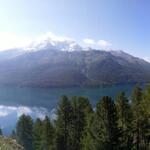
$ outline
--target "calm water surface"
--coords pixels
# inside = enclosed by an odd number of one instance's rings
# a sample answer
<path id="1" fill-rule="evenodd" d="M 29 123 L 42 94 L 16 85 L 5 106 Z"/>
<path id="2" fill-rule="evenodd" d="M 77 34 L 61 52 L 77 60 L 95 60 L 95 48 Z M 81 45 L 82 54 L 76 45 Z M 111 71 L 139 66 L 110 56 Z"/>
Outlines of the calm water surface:
<path id="1" fill-rule="evenodd" d="M 38 88 L 20 87 L 16 87 L 0 86 L 0 125 L 3 130 L 4 134 L 10 134 L 11 130 L 14 128 L 18 117 L 23 113 L 31 115 L 34 118 L 41 117 L 39 118 L 44 118 L 45 115 L 49 115 L 51 118 L 55 117 L 56 106 L 57 106 L 59 99 L 62 95 L 73 96 L 85 96 L 89 98 L 92 105 L 95 107 L 95 105 L 100 98 L 105 95 L 111 96 L 114 100 L 118 92 L 124 91 L 129 98 L 132 88 L 136 85 L 132 84 L 126 84 L 122 85 L 113 85 L 105 86 L 94 88 L 81 88 L 77 87 L 73 88 L 46 88 L 48 89 L 42 88 Z"/>

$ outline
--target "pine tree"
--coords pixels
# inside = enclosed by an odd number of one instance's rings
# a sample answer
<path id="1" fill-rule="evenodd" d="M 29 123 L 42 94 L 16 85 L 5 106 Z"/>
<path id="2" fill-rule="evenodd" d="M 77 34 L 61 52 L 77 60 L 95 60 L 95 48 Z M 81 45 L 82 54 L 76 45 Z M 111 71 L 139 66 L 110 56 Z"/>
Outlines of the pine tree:
<path id="1" fill-rule="evenodd" d="M 71 138 L 72 144 L 72 149 L 75 150 L 80 150 L 81 148 L 81 141 L 83 137 L 83 134 L 85 130 L 87 122 L 87 118 L 90 114 L 92 111 L 92 106 L 90 104 L 88 99 L 84 97 L 73 97 L 72 99 L 73 115 L 72 124 L 70 132 L 72 139 Z"/>
<path id="2" fill-rule="evenodd" d="M 2 130 L 0 127 L 0 136 L 2 136 L 3 135 Z"/>
<path id="3" fill-rule="evenodd" d="M 137 150 L 139 150 L 143 149 L 143 141 L 142 143 L 143 138 L 142 140 L 143 134 L 143 129 L 144 121 L 142 109 L 142 89 L 140 87 L 136 86 L 133 90 L 131 97 L 132 103 L 131 103 L 133 115 L 133 126 L 132 124 L 133 132 L 134 135 L 133 140 L 134 148 Z"/>
<path id="4" fill-rule="evenodd" d="M 49 118 L 47 117 L 49 116 L 46 116 L 43 122 L 42 129 L 42 150 L 52 150 L 54 147 L 54 135 L 55 133 L 54 128 Z"/>
<path id="5" fill-rule="evenodd" d="M 117 150 L 119 145 L 118 144 L 118 140 L 119 132 L 117 122 L 117 115 L 115 105 L 111 98 L 107 96 L 104 96 L 97 105 L 96 110 L 96 114 L 95 119 L 93 125 L 94 125 L 92 133 L 92 135 L 94 139 L 95 143 L 94 142 L 95 148 L 97 150 Z"/>
<path id="6" fill-rule="evenodd" d="M 86 122 L 86 126 L 83 137 L 81 143 L 82 141 L 82 150 L 96 150 L 96 142 L 95 137 L 97 133 L 96 132 L 98 131 L 95 131 L 96 122 L 94 121 L 96 121 L 95 117 L 95 113 L 93 112 L 89 114 L 87 119 Z"/>
<path id="7" fill-rule="evenodd" d="M 16 133 L 14 129 L 11 134 L 11 138 L 16 139 Z"/>
<path id="8" fill-rule="evenodd" d="M 150 118 L 150 82 L 145 88 L 143 92 L 143 96 L 142 107 L 144 115 L 148 118 Z"/>
<path id="9" fill-rule="evenodd" d="M 33 127 L 33 135 L 34 143 L 33 141 L 34 146 L 34 150 L 41 150 L 42 146 L 42 132 L 43 130 L 42 129 L 43 125 L 42 127 L 43 123 L 42 122 L 39 118 L 37 119 L 36 120 Z"/>
<path id="10" fill-rule="evenodd" d="M 132 142 L 131 125 L 132 118 L 130 104 L 129 106 L 129 102 L 124 92 L 120 92 L 122 93 L 119 93 L 117 97 L 115 102 L 116 106 L 117 113 L 118 119 L 118 126 L 120 130 L 120 149 L 123 150 L 131 149 Z"/>
<path id="11" fill-rule="evenodd" d="M 27 116 L 23 114 L 22 117 L 21 115 L 17 123 L 16 130 L 17 139 L 18 143 L 22 145 L 26 150 L 33 150 L 33 122 L 31 117 L 29 116 Z"/>
<path id="12" fill-rule="evenodd" d="M 141 103 L 141 107 L 143 116 L 143 121 L 144 119 L 143 124 L 144 122 L 143 129 L 143 138 L 144 144 L 146 148 L 146 149 L 150 149 L 150 82 L 146 87 L 143 92 L 143 99 Z"/>
<path id="13" fill-rule="evenodd" d="M 70 131 L 72 119 L 73 115 L 72 117 L 73 112 L 72 107 L 70 102 L 66 96 L 62 96 L 57 110 L 57 114 L 56 127 L 56 138 L 55 142 L 56 148 L 58 150 L 71 150 L 71 142 Z"/>

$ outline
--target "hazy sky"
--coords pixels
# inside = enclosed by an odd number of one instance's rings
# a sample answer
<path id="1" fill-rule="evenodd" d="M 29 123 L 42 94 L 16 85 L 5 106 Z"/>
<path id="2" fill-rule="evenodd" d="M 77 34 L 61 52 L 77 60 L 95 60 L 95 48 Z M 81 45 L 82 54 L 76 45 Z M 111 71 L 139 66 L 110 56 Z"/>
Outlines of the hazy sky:
<path id="1" fill-rule="evenodd" d="M 112 49 L 121 49 L 134 55 L 142 57 L 150 60 L 150 1 L 148 0 L 0 0 L 0 46 L 3 47 L 10 43 L 16 43 L 15 39 L 19 42 L 19 37 L 25 40 L 29 38 L 33 38 L 46 33 L 51 32 L 57 35 L 70 37 L 76 39 L 80 43 L 84 38 L 84 42 L 90 44 L 97 43 L 96 47 L 104 45 L 105 46 Z"/>

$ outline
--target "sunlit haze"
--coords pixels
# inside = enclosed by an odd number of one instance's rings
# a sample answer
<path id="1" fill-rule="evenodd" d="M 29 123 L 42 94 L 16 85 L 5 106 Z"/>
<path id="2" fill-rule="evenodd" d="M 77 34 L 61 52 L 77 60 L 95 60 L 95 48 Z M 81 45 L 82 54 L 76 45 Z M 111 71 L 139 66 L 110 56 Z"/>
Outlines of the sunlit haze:
<path id="1" fill-rule="evenodd" d="M 149 60 L 150 56 L 150 48 L 149 44 L 150 36 L 150 32 L 149 25 L 150 27 L 149 14 L 149 6 L 150 2 L 148 0 L 140 1 L 132 0 L 120 1 L 110 0 L 112 1 L 104 0 L 96 0 L 92 1 L 88 0 L 75 0 L 77 1 L 69 0 L 43 0 L 45 1 L 37 0 L 6 0 L 4 1 L 0 0 L 0 18 L 1 22 L 0 27 L 0 50 L 15 47 L 21 47 L 26 45 L 36 39 L 50 32 L 57 36 L 73 38 L 78 43 L 83 46 L 92 47 L 99 49 L 121 49 L 134 55 Z"/>

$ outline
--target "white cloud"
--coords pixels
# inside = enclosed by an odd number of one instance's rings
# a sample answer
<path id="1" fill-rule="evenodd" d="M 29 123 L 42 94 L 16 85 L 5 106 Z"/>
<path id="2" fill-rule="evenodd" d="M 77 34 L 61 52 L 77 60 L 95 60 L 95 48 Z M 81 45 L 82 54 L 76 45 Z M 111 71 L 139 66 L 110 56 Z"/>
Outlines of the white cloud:
<path id="1" fill-rule="evenodd" d="M 83 50 L 86 48 L 87 47 L 91 47 L 97 49 L 103 48 L 106 49 L 110 46 L 111 46 L 111 43 L 105 40 L 101 40 L 97 41 L 93 39 L 89 38 L 86 38 L 81 41 L 81 45 L 78 44 L 75 39 L 69 37 L 63 36 L 58 36 L 51 32 L 48 32 L 44 34 L 40 35 L 36 37 L 26 37 L 20 36 L 14 33 L 0 32 L 0 50 L 5 50 L 13 48 L 22 48 L 25 50 L 35 50 L 35 51 L 45 47 L 48 46 L 52 48 L 66 51 Z M 85 48 L 83 48 L 84 46 Z"/>
<path id="2" fill-rule="evenodd" d="M 23 114 L 27 114 L 25 115 L 30 114 L 32 113 L 32 111 L 29 107 L 25 107 L 21 106 L 22 107 L 18 107 L 17 110 L 17 115 L 18 117 L 22 115 Z"/>
<path id="3" fill-rule="evenodd" d="M 36 108 L 38 107 L 33 107 L 32 109 L 32 113 L 34 113 L 35 117 L 38 118 L 42 119 L 43 120 L 47 114 L 48 117 L 49 115 L 49 113 L 47 109 L 42 107 Z"/>
<path id="4" fill-rule="evenodd" d="M 2 32 L 0 32 L 0 50 L 11 49 L 9 48 L 23 47 L 29 43 L 30 41 L 31 43 L 31 38 L 23 37 L 19 36 L 14 33 Z"/>
<path id="5" fill-rule="evenodd" d="M 33 43 L 38 44 L 42 42 L 42 43 L 45 42 L 47 43 L 48 40 L 54 47 L 57 42 L 58 42 L 62 43 L 60 42 L 64 42 L 71 43 L 76 41 L 72 38 L 63 36 L 58 36 L 51 32 L 48 32 L 48 33 L 40 35 L 32 41 Z"/>
<path id="6" fill-rule="evenodd" d="M 52 120 L 56 120 L 57 116 L 57 110 L 54 108 L 53 108 L 50 113 L 50 117 Z"/>
<path id="7" fill-rule="evenodd" d="M 29 49 L 40 47 L 40 48 L 44 47 L 47 43 L 47 42 L 51 43 L 51 45 L 55 46 L 55 45 L 60 43 L 67 44 L 75 43 L 75 40 L 69 37 L 62 36 L 58 36 L 54 34 L 51 32 L 49 32 L 45 34 L 40 35 L 35 38 L 31 37 L 26 37 L 20 36 L 14 33 L 2 32 L 0 32 L 0 50 L 5 50 L 13 48 L 22 48 Z"/>
<path id="8" fill-rule="evenodd" d="M 77 44 L 73 38 L 62 36 L 58 36 L 52 33 L 53 32 L 49 32 L 45 34 L 43 34 L 35 38 L 33 39 L 35 40 L 31 40 L 33 41 L 29 43 L 31 44 L 29 44 L 23 49 L 28 50 L 36 50 L 46 47 L 48 44 L 49 46 L 49 47 L 58 49 L 63 50 L 67 50 L 69 51 L 72 46 L 77 45 Z"/>
<path id="9" fill-rule="evenodd" d="M 57 41 L 61 42 L 66 41 L 71 42 L 76 41 L 72 38 L 63 36 L 58 36 L 51 32 L 49 32 L 41 36 L 42 37 L 47 39 L 47 37 L 51 39 L 53 41 Z"/>
<path id="10" fill-rule="evenodd" d="M 49 115 L 49 113 L 51 118 L 51 115 L 54 115 L 54 110 L 53 113 L 49 112 L 46 108 L 40 107 L 34 107 L 20 106 L 16 107 L 12 106 L 8 106 L 0 105 L 0 118 L 7 117 L 9 117 L 11 115 L 16 115 L 17 118 L 21 116 L 22 114 L 31 115 L 29 116 L 34 116 L 36 118 L 44 119 L 45 117 L 45 115 Z"/>
<path id="11" fill-rule="evenodd" d="M 82 40 L 84 41 L 83 42 L 86 44 L 90 45 L 94 45 L 95 43 L 96 42 L 92 39 L 86 38 Z"/>
<path id="12" fill-rule="evenodd" d="M 13 112 L 16 111 L 16 107 L 6 106 L 0 105 L 0 119 L 2 117 L 6 117 L 7 116 Z"/>
<path id="13" fill-rule="evenodd" d="M 98 49 L 100 48 L 107 49 L 110 45 L 111 47 L 111 43 L 109 41 L 103 40 L 99 40 L 97 41 L 93 39 L 86 38 L 82 40 L 85 46 L 92 46 L 90 47 Z"/>
<path id="14" fill-rule="evenodd" d="M 104 40 L 100 40 L 96 43 L 101 47 L 104 48 L 112 45 L 111 44 L 109 41 Z"/>
<path id="15" fill-rule="evenodd" d="M 9 113 L 6 111 L 0 111 L 0 117 L 6 117 Z"/>

